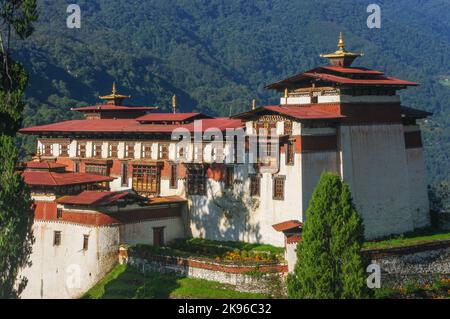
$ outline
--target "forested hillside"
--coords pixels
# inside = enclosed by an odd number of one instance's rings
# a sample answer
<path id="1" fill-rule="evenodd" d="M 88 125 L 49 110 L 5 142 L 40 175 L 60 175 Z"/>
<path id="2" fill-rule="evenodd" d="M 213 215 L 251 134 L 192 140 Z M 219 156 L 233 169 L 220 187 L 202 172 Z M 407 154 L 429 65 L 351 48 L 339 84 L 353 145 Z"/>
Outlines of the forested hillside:
<path id="1" fill-rule="evenodd" d="M 382 29 L 367 29 L 367 5 L 374 1 L 343 0 L 339 1 L 319 0 L 302 1 L 278 0 L 50 0 L 40 2 L 40 20 L 36 31 L 29 41 L 16 48 L 15 55 L 26 67 L 30 74 L 25 126 L 62 120 L 76 115 L 68 110 L 77 105 L 94 104 L 98 102 L 98 95 L 108 93 L 114 80 L 118 82 L 121 93 L 132 95 L 131 105 L 156 105 L 168 110 L 171 95 L 176 93 L 182 111 L 198 110 L 219 115 L 226 115 L 249 109 L 253 97 L 261 104 L 277 101 L 277 94 L 263 89 L 265 84 L 324 63 L 318 54 L 335 50 L 339 31 L 343 32 L 348 49 L 365 52 L 365 56 L 357 61 L 356 65 L 383 70 L 392 75 L 421 83 L 421 87 L 409 89 L 402 93 L 404 104 L 434 112 L 434 116 L 425 123 L 426 160 L 431 183 L 450 179 L 450 86 L 445 80 L 450 74 L 450 2 L 445 0 L 377 0 L 382 10 Z M 66 24 L 66 8 L 69 3 L 80 4 L 82 12 L 82 29 L 67 29 Z M 30 137 L 21 140 L 27 153 L 31 150 Z"/>

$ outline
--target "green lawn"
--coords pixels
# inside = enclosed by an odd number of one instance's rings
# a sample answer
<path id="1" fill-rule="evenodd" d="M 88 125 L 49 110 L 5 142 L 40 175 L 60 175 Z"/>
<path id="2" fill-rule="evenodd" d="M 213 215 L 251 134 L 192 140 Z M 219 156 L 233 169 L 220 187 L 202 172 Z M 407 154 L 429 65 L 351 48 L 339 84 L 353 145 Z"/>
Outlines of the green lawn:
<path id="1" fill-rule="evenodd" d="M 366 249 L 389 248 L 392 248 L 418 244 L 431 242 L 439 240 L 450 240 L 450 231 L 437 230 L 432 228 L 426 228 L 402 235 L 379 241 L 373 241 L 365 242 L 363 248 Z"/>
<path id="2" fill-rule="evenodd" d="M 232 286 L 211 281 L 182 277 L 170 274 L 151 273 L 144 275 L 134 268 L 124 265 L 118 265 L 98 283 L 83 296 L 84 299 L 164 299 L 168 298 L 229 299 L 254 299 L 269 298 L 266 295 L 254 293 L 246 293 L 235 291 Z"/>

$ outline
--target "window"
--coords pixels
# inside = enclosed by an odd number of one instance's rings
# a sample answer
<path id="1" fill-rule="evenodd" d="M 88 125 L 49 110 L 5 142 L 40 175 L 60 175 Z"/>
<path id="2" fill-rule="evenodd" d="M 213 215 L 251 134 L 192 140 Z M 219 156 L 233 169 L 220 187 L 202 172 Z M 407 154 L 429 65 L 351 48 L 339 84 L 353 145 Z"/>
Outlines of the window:
<path id="1" fill-rule="evenodd" d="M 200 166 L 201 165 L 197 165 L 188 168 L 188 194 L 191 195 L 205 195 L 206 193 L 206 185 L 205 172 L 204 167 Z"/>
<path id="2" fill-rule="evenodd" d="M 62 157 L 68 157 L 69 155 L 69 145 L 67 144 L 60 144 L 59 146 L 60 150 L 59 155 Z"/>
<path id="3" fill-rule="evenodd" d="M 77 156 L 81 158 L 85 158 L 86 156 L 86 144 L 84 143 L 79 143 L 77 146 Z"/>
<path id="4" fill-rule="evenodd" d="M 160 167 L 155 165 L 137 165 L 133 167 L 133 173 L 132 178 L 133 184 L 133 188 L 136 192 L 145 194 L 146 195 L 159 195 L 160 187 Z"/>
<path id="5" fill-rule="evenodd" d="M 102 143 L 98 142 L 100 143 L 93 143 L 93 148 L 92 157 L 97 158 L 101 158 L 102 156 Z"/>
<path id="6" fill-rule="evenodd" d="M 185 147 L 179 147 L 178 150 L 178 160 L 182 161 L 187 159 L 184 157 L 186 156 Z"/>
<path id="7" fill-rule="evenodd" d="M 86 251 L 88 250 L 89 239 L 89 235 L 83 235 L 83 250 Z"/>
<path id="8" fill-rule="evenodd" d="M 194 144 L 194 162 L 198 163 L 202 162 L 203 158 L 203 144 L 201 143 L 196 143 L 198 144 Z"/>
<path id="9" fill-rule="evenodd" d="M 107 165 L 95 164 L 86 164 L 85 172 L 88 173 L 92 174 L 105 176 L 109 176 L 109 168 Z"/>
<path id="10" fill-rule="evenodd" d="M 141 157 L 146 159 L 150 159 L 151 157 L 152 150 L 152 145 L 150 144 L 143 144 L 142 147 L 142 152 Z"/>
<path id="11" fill-rule="evenodd" d="M 313 104 L 317 104 L 318 102 L 318 96 L 317 95 L 315 96 L 311 96 L 311 103 Z"/>
<path id="12" fill-rule="evenodd" d="M 294 145 L 292 141 L 290 141 L 285 144 L 286 154 L 286 165 L 294 165 L 295 154 L 294 149 Z"/>
<path id="13" fill-rule="evenodd" d="M 53 144 L 47 143 L 43 145 L 43 155 L 46 156 L 53 156 Z"/>
<path id="14" fill-rule="evenodd" d="M 54 236 L 53 245 L 56 246 L 60 246 L 61 242 L 61 231 L 54 231 Z"/>
<path id="15" fill-rule="evenodd" d="M 234 167 L 230 166 L 227 166 L 226 169 L 225 184 L 225 188 L 228 189 L 233 189 L 234 181 Z"/>
<path id="16" fill-rule="evenodd" d="M 284 134 L 287 135 L 292 135 L 292 128 L 293 126 L 292 121 L 285 121 L 284 124 Z"/>
<path id="17" fill-rule="evenodd" d="M 159 155 L 158 159 L 162 160 L 166 160 L 169 159 L 169 145 L 167 144 L 159 144 Z"/>
<path id="18" fill-rule="evenodd" d="M 80 172 L 80 162 L 75 162 L 75 168 L 74 169 L 76 173 Z"/>
<path id="19" fill-rule="evenodd" d="M 279 176 L 273 178 L 273 199 L 276 200 L 284 200 L 284 191 L 285 177 L 281 177 Z"/>
<path id="20" fill-rule="evenodd" d="M 170 167 L 170 188 L 175 189 L 177 189 L 178 180 L 177 171 L 177 166 L 176 164 L 172 164 Z"/>
<path id="21" fill-rule="evenodd" d="M 153 244 L 154 246 L 159 247 L 164 245 L 164 227 L 156 227 L 154 228 L 153 229 Z"/>
<path id="22" fill-rule="evenodd" d="M 118 156 L 118 145 L 116 144 L 111 143 L 107 146 L 109 147 L 108 150 L 108 157 L 113 158 L 117 158 Z"/>
<path id="23" fill-rule="evenodd" d="M 62 208 L 57 208 L 57 219 L 61 219 L 62 218 L 63 210 Z"/>
<path id="24" fill-rule="evenodd" d="M 250 178 L 250 196 L 260 196 L 260 176 L 256 175 L 251 175 Z"/>
<path id="25" fill-rule="evenodd" d="M 127 187 L 128 185 L 128 164 L 125 162 L 124 161 L 121 165 L 121 178 L 122 182 L 121 185 Z"/>
<path id="26" fill-rule="evenodd" d="M 135 144 L 133 143 L 126 143 L 125 148 L 125 158 L 134 158 L 135 156 L 135 150 L 134 152 Z"/>

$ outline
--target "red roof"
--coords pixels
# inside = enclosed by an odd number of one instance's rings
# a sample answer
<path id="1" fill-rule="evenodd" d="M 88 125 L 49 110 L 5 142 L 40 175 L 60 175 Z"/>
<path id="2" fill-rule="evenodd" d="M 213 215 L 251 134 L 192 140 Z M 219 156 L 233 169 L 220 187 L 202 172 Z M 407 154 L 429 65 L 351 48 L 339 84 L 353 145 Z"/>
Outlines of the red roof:
<path id="1" fill-rule="evenodd" d="M 108 104 L 100 104 L 102 105 L 88 106 L 84 107 L 72 108 L 73 111 L 85 112 L 88 111 L 101 111 L 105 110 L 110 111 L 137 111 L 135 110 L 142 111 L 153 110 L 158 109 L 158 107 L 152 106 L 119 106 Z"/>
<path id="2" fill-rule="evenodd" d="M 60 163 L 45 161 L 30 161 L 24 164 L 27 169 L 32 169 L 49 170 L 53 169 L 64 168 L 68 166 Z"/>
<path id="3" fill-rule="evenodd" d="M 289 244 L 293 244 L 298 242 L 303 239 L 302 238 L 300 235 L 291 235 L 293 236 L 288 236 L 286 239 L 286 243 Z"/>
<path id="4" fill-rule="evenodd" d="M 290 220 L 281 223 L 272 225 L 272 226 L 275 230 L 280 232 L 292 229 L 301 227 L 303 225 L 300 221 L 294 220 Z"/>
<path id="5" fill-rule="evenodd" d="M 399 79 L 392 77 L 385 76 L 383 72 L 379 71 L 362 68 L 330 66 L 323 66 L 295 75 L 269 85 L 265 88 L 278 90 L 290 87 L 295 87 L 310 86 L 311 79 L 322 80 L 328 82 L 332 82 L 340 84 L 357 85 L 383 85 L 400 87 L 407 86 L 416 86 L 418 83 Z"/>
<path id="6" fill-rule="evenodd" d="M 307 105 L 291 105 L 287 106 L 283 105 L 276 105 L 274 106 L 263 106 L 253 110 L 243 113 L 234 116 L 234 117 L 243 119 L 266 110 L 280 114 L 292 117 L 296 119 L 302 120 L 327 119 L 337 119 L 345 117 L 337 114 L 315 109 Z"/>
<path id="7" fill-rule="evenodd" d="M 136 120 L 140 122 L 168 122 L 185 121 L 189 120 L 203 118 L 201 119 L 212 118 L 209 116 L 198 112 L 196 113 L 155 113 L 147 114 L 143 116 L 137 118 Z"/>
<path id="8" fill-rule="evenodd" d="M 28 185 L 35 186 L 60 186 L 71 185 L 84 184 L 105 182 L 114 180 L 114 178 L 108 176 L 104 176 L 84 173 L 72 173 L 68 172 L 64 173 L 60 173 L 44 171 L 23 171 L 22 175 L 25 181 Z"/>
<path id="9" fill-rule="evenodd" d="M 83 205 L 104 206 L 110 204 L 128 195 L 129 193 L 125 191 L 120 192 L 100 191 L 84 191 L 78 195 L 72 196 L 64 196 L 56 201 L 61 204 L 79 205 Z"/>
<path id="10" fill-rule="evenodd" d="M 171 124 L 142 124 L 134 119 L 96 119 L 86 120 L 73 120 L 21 129 L 20 133 L 58 132 L 123 132 L 132 133 L 136 132 L 145 133 L 170 133 L 178 128 L 184 128 L 191 132 L 194 132 L 195 122 L 181 125 Z M 240 119 L 220 118 L 214 118 L 212 119 L 204 119 L 196 121 L 199 125 L 201 122 L 203 131 L 210 128 L 217 128 L 224 131 L 227 128 L 239 128 L 244 126 Z"/>

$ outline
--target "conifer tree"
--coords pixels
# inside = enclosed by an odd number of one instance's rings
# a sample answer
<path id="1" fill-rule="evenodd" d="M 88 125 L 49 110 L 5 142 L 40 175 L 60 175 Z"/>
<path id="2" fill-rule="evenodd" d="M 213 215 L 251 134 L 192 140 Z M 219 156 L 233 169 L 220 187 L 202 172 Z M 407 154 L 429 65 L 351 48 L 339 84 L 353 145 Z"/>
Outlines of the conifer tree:
<path id="1" fill-rule="evenodd" d="M 25 39 L 32 34 L 33 24 L 38 18 L 36 0 L 5 0 L 0 2 L 0 298 L 18 298 L 27 284 L 27 279 L 18 277 L 21 269 L 30 265 L 30 257 L 33 240 L 32 228 L 33 218 L 33 208 L 29 190 L 17 168 L 18 160 L 18 155 L 14 140 L 21 123 L 24 104 L 22 99 L 27 83 L 28 77 L 21 64 L 11 59 L 10 45 L 13 38 Z"/>
<path id="2" fill-rule="evenodd" d="M 291 298 L 316 298 L 323 299 L 334 298 L 361 298 L 365 296 L 365 274 L 361 254 L 364 231 L 362 221 L 352 202 L 350 189 L 346 183 L 342 181 L 340 177 L 331 173 L 323 173 L 311 199 L 306 215 L 306 220 L 303 227 L 302 239 L 299 243 L 297 249 L 297 263 L 293 274 L 288 276 L 288 293 Z"/>
<path id="3" fill-rule="evenodd" d="M 0 135 L 0 298 L 17 298 L 25 287 L 27 282 L 27 278 L 18 278 L 19 270 L 30 265 L 29 260 L 33 241 L 33 237 L 31 229 L 33 221 L 33 209 L 29 191 L 20 173 L 16 168 L 16 164 L 18 159 L 17 150 L 14 144 L 14 139 L 10 136 Z"/>

